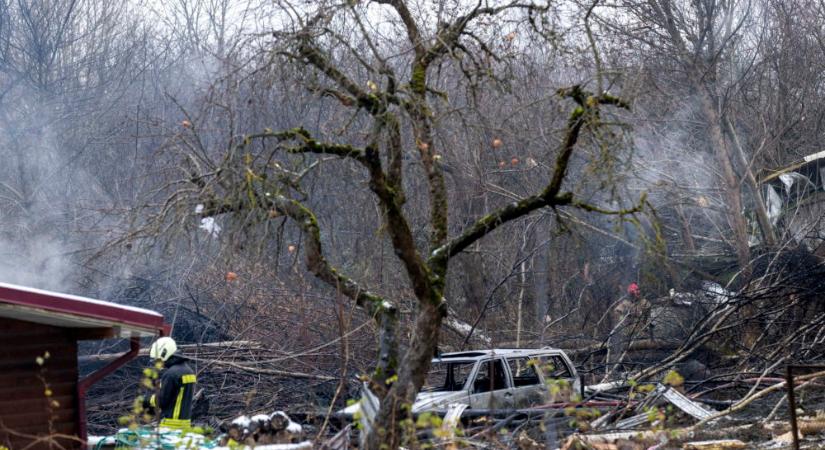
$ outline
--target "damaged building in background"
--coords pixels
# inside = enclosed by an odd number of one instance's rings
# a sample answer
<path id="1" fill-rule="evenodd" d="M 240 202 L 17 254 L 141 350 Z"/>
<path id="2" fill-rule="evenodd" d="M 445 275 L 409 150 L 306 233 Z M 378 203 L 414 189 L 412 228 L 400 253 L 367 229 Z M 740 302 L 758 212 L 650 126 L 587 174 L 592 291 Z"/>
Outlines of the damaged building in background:
<path id="1" fill-rule="evenodd" d="M 825 215 L 825 150 L 807 156 L 800 160 L 783 168 L 766 172 L 761 179 L 761 183 L 770 221 L 780 235 L 802 244 L 819 257 L 825 256 L 825 247 L 822 242 L 825 237 L 825 227 L 822 222 Z"/>

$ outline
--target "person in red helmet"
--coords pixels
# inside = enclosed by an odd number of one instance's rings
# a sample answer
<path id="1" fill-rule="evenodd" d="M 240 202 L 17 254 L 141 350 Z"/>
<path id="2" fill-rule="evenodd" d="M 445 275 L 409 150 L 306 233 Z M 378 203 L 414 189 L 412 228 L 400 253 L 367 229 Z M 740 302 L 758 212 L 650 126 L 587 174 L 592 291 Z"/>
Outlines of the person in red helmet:
<path id="1" fill-rule="evenodd" d="M 643 297 L 639 285 L 635 282 L 631 282 L 626 289 L 626 297 L 620 301 L 614 309 L 617 321 L 624 320 L 630 336 L 636 336 L 642 331 L 646 332 L 648 338 L 653 339 L 653 327 L 650 321 L 650 312 L 651 306 L 650 302 Z"/>
<path id="2" fill-rule="evenodd" d="M 627 290 L 627 294 L 633 298 L 637 299 L 640 298 L 641 294 L 640 288 L 636 282 L 633 282 L 628 285 Z"/>

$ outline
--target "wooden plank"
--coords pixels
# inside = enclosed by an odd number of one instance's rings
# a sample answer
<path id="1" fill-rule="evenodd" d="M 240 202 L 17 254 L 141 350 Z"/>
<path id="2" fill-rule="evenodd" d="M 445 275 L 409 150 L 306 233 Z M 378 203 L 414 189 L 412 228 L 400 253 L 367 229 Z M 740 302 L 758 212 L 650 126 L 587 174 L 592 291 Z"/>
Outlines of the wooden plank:
<path id="1" fill-rule="evenodd" d="M 75 347 L 50 345 L 49 343 L 44 343 L 42 347 L 36 348 L 4 351 L 0 346 L 0 367 L 5 372 L 11 370 L 35 370 L 39 372 L 41 367 L 37 363 L 37 358 L 42 356 L 45 352 L 49 352 L 49 358 L 44 361 L 44 366 L 47 370 L 52 367 L 60 366 L 73 367 L 77 366 L 77 352 Z"/>
<path id="2" fill-rule="evenodd" d="M 347 426 L 321 445 L 321 450 L 348 450 L 350 447 L 352 424 L 348 424 Z"/>
<path id="3" fill-rule="evenodd" d="M 23 332 L 27 332 L 31 330 L 60 330 L 59 328 L 43 324 L 24 321 L 4 317 L 0 317 L 0 332 L 10 331 L 15 332 L 19 331 Z"/>
<path id="4" fill-rule="evenodd" d="M 34 361 L 34 357 L 30 360 L 27 358 L 22 360 L 0 359 L 0 373 L 9 373 L 13 372 L 26 373 L 40 373 L 40 367 Z M 50 360 L 45 369 L 56 368 L 59 366 L 73 366 L 77 363 L 74 359 L 70 358 L 60 359 Z M 1 355 L 0 358 L 4 358 Z"/>
<path id="5" fill-rule="evenodd" d="M 78 328 L 71 331 L 73 339 L 78 340 L 99 340 L 108 339 L 116 337 L 115 328 Z"/>
<path id="6" fill-rule="evenodd" d="M 45 352 L 49 352 L 50 358 L 58 358 L 70 356 L 76 353 L 76 346 L 66 342 L 66 337 L 61 337 L 53 341 L 44 338 L 35 344 L 31 343 L 27 344 L 0 342 L 0 356 L 7 358 L 29 358 L 33 359 L 38 356 L 42 356 Z M 39 335 L 31 339 L 40 339 Z"/>
<path id="7" fill-rule="evenodd" d="M 41 418 L 43 421 L 24 423 L 13 423 L 14 426 L 8 425 L 5 427 L 8 429 L 13 429 L 30 434 L 49 433 L 48 423 L 50 418 L 45 415 Z M 52 420 L 52 428 L 62 433 L 74 434 L 76 427 L 76 417 L 73 416 L 73 411 L 69 411 L 57 416 L 57 417 Z"/>
<path id="8" fill-rule="evenodd" d="M 41 384 L 30 383 L 32 384 L 16 388 L 10 387 L 0 387 L 0 405 L 10 402 L 19 402 L 22 400 L 35 401 L 41 399 L 45 400 L 45 387 Z M 54 396 L 58 396 L 69 395 L 74 396 L 76 392 L 76 382 L 72 381 L 65 381 L 63 382 L 49 383 L 49 386 Z M 25 408 L 25 405 L 18 406 Z"/>
<path id="9" fill-rule="evenodd" d="M 30 435 L 47 435 L 51 430 L 64 434 L 76 434 L 78 429 L 77 418 L 77 385 L 78 377 L 76 341 L 70 330 L 44 325 L 0 318 L 0 420 L 7 429 Z M 0 433 L 0 442 L 12 441 L 10 448 L 24 448 L 31 440 L 11 437 L 6 433 Z M 42 367 L 36 363 L 36 358 L 48 351 L 50 356 Z M 52 411 L 48 406 L 49 398 L 58 401 L 59 405 Z M 41 375 L 52 391 L 52 397 L 45 396 L 45 387 Z M 67 448 L 80 448 L 79 444 L 68 443 Z M 36 448 L 49 448 L 46 443 Z"/>
<path id="10" fill-rule="evenodd" d="M 68 419 L 64 418 L 52 422 L 52 428 L 57 433 L 72 435 L 76 434 L 76 422 L 71 418 Z M 15 432 L 32 435 L 43 434 L 48 434 L 47 430 L 39 423 L 37 424 L 22 425 L 15 427 Z"/>
<path id="11" fill-rule="evenodd" d="M 72 449 L 81 449 L 82 447 L 80 442 L 76 440 L 62 439 L 56 439 L 44 441 L 36 445 L 30 445 L 34 439 L 27 437 L 19 437 L 11 436 L 7 439 L 0 434 L 0 442 L 10 442 L 9 449 L 17 449 L 26 448 L 29 450 L 50 450 L 63 449 L 67 450 Z"/>
<path id="12" fill-rule="evenodd" d="M 28 370 L 4 370 L 0 376 L 0 386 L 20 386 L 32 383 L 41 383 L 37 376 L 40 375 L 40 371 Z M 47 382 L 77 381 L 78 373 L 75 367 L 67 366 L 59 366 L 46 369 L 43 375 Z"/>
<path id="13" fill-rule="evenodd" d="M 9 429 L 21 432 L 39 432 L 48 433 L 48 425 L 50 421 L 54 424 L 74 424 L 75 416 L 75 411 L 71 410 L 57 410 L 53 414 L 49 412 L 18 414 L 3 417 L 3 425 Z"/>
<path id="14" fill-rule="evenodd" d="M 10 414 L 18 413 L 20 410 L 20 400 L 16 401 L 0 401 L 0 417 Z M 61 395 L 54 395 L 52 398 L 60 403 L 61 407 L 67 407 L 72 406 L 72 410 L 76 409 L 73 406 L 77 396 L 72 392 L 72 393 Z M 45 398 L 41 395 L 42 407 L 46 408 Z"/>
<path id="15" fill-rule="evenodd" d="M 728 439 L 727 440 L 702 441 L 685 443 L 682 449 L 689 450 L 716 450 L 739 449 L 744 449 L 748 446 L 743 442 L 739 440 Z"/>

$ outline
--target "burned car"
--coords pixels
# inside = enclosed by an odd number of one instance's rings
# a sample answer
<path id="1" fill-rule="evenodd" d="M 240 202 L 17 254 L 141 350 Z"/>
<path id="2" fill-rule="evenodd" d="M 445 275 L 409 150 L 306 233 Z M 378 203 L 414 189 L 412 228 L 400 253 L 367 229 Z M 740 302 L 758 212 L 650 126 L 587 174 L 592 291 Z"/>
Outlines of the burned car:
<path id="1" fill-rule="evenodd" d="M 553 348 L 536 349 L 495 349 L 459 352 L 442 354 L 432 360 L 431 367 L 424 385 L 417 397 L 412 409 L 414 413 L 446 409 L 452 404 L 465 404 L 472 409 L 519 409 L 548 403 L 569 401 L 574 393 L 580 392 L 581 382 L 570 359 L 562 350 Z M 377 399 L 364 385 L 362 401 L 340 411 L 345 415 L 351 416 L 362 409 L 361 403 L 367 398 L 366 414 L 377 411 Z"/>
<path id="2" fill-rule="evenodd" d="M 452 403 L 468 404 L 471 409 L 519 409 L 551 402 L 568 401 L 573 393 L 579 392 L 581 385 L 574 366 L 567 355 L 562 350 L 550 348 L 538 349 L 500 349 L 447 353 L 434 358 L 426 381 L 413 406 L 413 412 L 447 408 Z"/>

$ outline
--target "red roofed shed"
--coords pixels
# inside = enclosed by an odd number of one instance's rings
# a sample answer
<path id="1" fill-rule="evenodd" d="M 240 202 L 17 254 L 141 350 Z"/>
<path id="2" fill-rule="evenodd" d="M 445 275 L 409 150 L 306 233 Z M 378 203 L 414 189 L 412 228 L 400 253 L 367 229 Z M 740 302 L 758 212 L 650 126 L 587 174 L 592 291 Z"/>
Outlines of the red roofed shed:
<path id="1" fill-rule="evenodd" d="M 93 299 L 0 283 L 0 446 L 5 445 L 11 449 L 22 448 L 37 441 L 30 449 L 60 448 L 45 436 L 64 436 L 56 439 L 63 448 L 82 448 L 86 439 L 85 408 L 85 392 L 95 382 L 137 356 L 141 337 L 151 337 L 169 334 L 169 326 L 164 323 L 163 316 L 153 311 Z M 115 338 L 130 338 L 130 351 L 108 365 L 83 379 L 78 378 L 77 341 Z"/>

